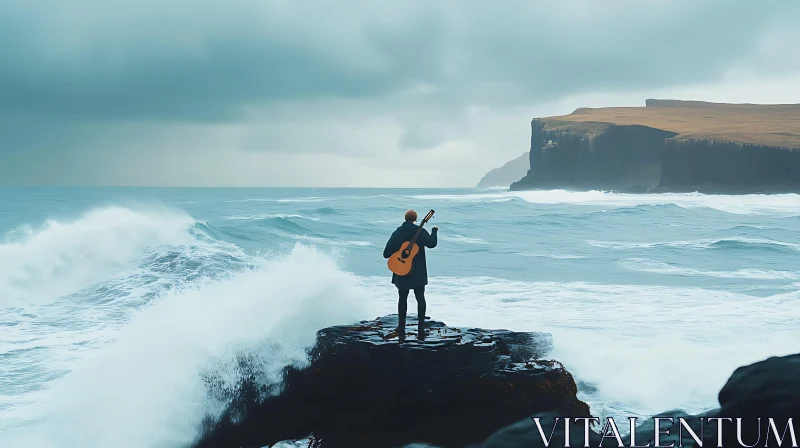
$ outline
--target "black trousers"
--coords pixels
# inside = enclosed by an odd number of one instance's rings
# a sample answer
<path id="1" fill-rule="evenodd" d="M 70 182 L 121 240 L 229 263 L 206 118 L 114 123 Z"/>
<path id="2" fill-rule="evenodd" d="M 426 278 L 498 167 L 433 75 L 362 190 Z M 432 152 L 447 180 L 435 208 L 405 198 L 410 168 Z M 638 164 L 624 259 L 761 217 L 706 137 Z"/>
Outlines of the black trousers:
<path id="1" fill-rule="evenodd" d="M 424 323 L 426 310 L 426 303 L 424 295 L 425 287 L 423 286 L 413 289 L 417 303 L 418 313 L 418 329 L 422 329 L 424 327 Z M 409 289 L 404 289 L 398 288 L 399 298 L 398 306 L 399 322 L 400 328 L 405 327 L 405 323 L 407 310 L 407 301 L 410 291 Z"/>

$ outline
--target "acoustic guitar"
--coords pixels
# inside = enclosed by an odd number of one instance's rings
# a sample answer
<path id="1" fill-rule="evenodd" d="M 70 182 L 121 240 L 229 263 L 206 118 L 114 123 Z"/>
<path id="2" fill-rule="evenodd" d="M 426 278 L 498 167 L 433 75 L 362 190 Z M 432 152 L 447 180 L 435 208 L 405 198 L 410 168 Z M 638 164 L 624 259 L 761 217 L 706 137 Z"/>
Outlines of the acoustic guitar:
<path id="1" fill-rule="evenodd" d="M 419 253 L 419 247 L 416 243 L 416 241 L 421 232 L 423 227 L 433 216 L 435 210 L 430 210 L 420 224 L 418 229 L 412 239 L 401 244 L 401 248 L 390 257 L 389 258 L 387 264 L 390 270 L 395 274 L 399 276 L 406 276 L 411 270 L 414 257 Z"/>

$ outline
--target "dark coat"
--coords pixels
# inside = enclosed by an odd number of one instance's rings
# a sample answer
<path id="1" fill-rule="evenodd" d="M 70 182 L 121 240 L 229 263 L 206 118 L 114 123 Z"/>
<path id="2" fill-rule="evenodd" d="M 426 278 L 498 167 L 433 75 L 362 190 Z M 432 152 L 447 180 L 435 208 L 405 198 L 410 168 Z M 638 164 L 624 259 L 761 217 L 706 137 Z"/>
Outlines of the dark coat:
<path id="1" fill-rule="evenodd" d="M 434 248 L 437 244 L 437 229 L 433 229 L 432 234 L 423 228 L 416 242 L 419 247 L 419 252 L 414 258 L 411 271 L 406 276 L 399 276 L 393 273 L 392 282 L 397 288 L 406 289 L 411 289 L 427 285 L 428 281 L 425 252 L 425 248 Z M 419 227 L 415 223 L 405 222 L 393 232 L 386 245 L 383 254 L 384 258 L 387 259 L 401 248 L 402 243 L 411 240 Z"/>

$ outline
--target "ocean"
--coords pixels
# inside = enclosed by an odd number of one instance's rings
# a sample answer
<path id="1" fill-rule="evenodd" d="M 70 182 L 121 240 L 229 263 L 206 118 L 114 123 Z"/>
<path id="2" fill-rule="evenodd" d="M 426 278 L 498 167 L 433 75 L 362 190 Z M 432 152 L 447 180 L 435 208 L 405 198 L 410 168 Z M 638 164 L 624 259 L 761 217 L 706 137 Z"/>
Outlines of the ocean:
<path id="1" fill-rule="evenodd" d="M 134 188 L 0 188 L 0 447 L 181 447 L 194 441 L 202 418 L 219 412 L 241 377 L 241 355 L 258 361 L 262 382 L 275 383 L 284 365 L 304 363 L 304 350 L 314 342 L 316 329 L 396 312 L 396 295 L 381 250 L 407 209 L 437 211 L 428 226 L 439 225 L 439 246 L 427 252 L 430 280 L 427 290 L 428 315 L 449 325 L 553 333 L 553 354 L 575 377 L 581 395 L 596 416 L 647 416 L 677 407 L 692 413 L 715 407 L 718 392 L 735 368 L 771 356 L 800 352 L 800 195 L 625 194 L 555 191 L 510 192 L 492 189 Z M 417 308 L 409 297 L 409 313 Z"/>

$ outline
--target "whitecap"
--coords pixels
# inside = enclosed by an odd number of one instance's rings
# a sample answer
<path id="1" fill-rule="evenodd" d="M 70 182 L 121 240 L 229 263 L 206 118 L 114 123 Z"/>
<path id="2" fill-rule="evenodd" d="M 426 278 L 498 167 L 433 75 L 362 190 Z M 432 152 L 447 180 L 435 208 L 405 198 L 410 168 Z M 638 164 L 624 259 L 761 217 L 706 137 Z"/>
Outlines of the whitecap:
<path id="1" fill-rule="evenodd" d="M 779 214 L 787 216 L 793 216 L 800 212 L 800 194 L 750 195 L 711 195 L 696 193 L 676 193 L 630 194 L 601 191 L 533 190 L 531 191 L 516 191 L 497 193 L 454 194 L 448 195 L 424 195 L 412 196 L 416 199 L 434 201 L 479 202 L 487 201 L 492 202 L 519 199 L 532 204 L 564 204 L 590 206 L 608 206 L 618 208 L 635 207 L 643 205 L 674 205 L 684 208 L 707 208 L 733 214 Z"/>
<path id="2" fill-rule="evenodd" d="M 618 263 L 625 268 L 636 271 L 671 275 L 692 276 L 706 276 L 720 278 L 743 279 L 774 280 L 796 280 L 800 279 L 800 272 L 794 271 L 773 270 L 761 269 L 741 269 L 733 271 L 718 271 L 683 267 L 672 265 L 658 261 L 642 258 L 628 258 Z"/>
<path id="3" fill-rule="evenodd" d="M 642 243 L 603 241 L 589 240 L 585 243 L 593 247 L 623 250 L 630 249 L 646 249 L 660 247 L 707 249 L 718 247 L 739 245 L 744 247 L 751 246 L 769 246 L 779 248 L 785 248 L 793 250 L 800 250 L 800 244 L 762 238 L 731 237 L 730 238 L 705 239 Z"/>

